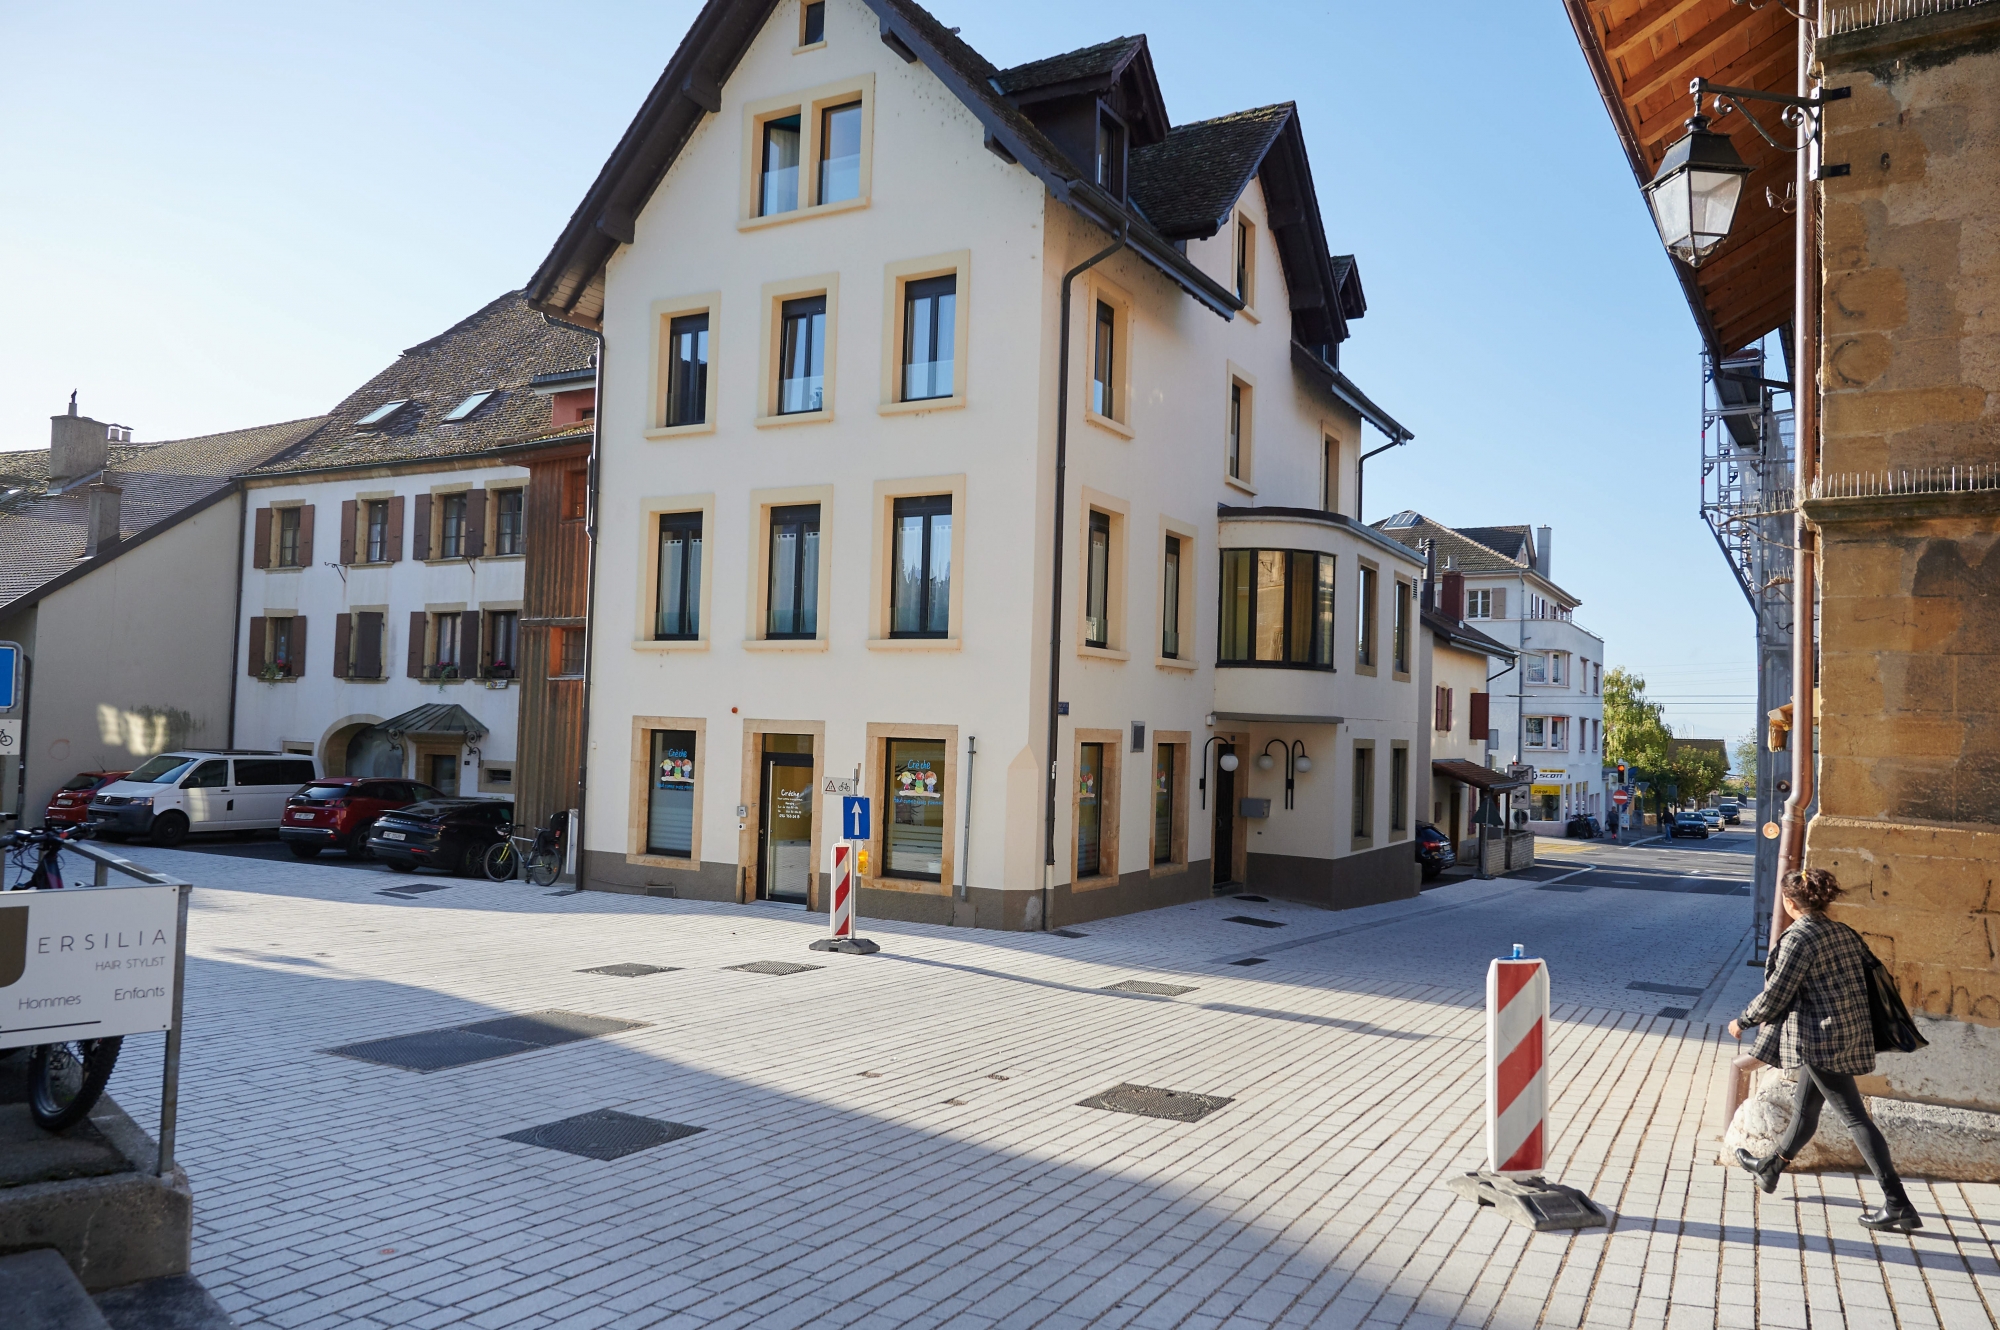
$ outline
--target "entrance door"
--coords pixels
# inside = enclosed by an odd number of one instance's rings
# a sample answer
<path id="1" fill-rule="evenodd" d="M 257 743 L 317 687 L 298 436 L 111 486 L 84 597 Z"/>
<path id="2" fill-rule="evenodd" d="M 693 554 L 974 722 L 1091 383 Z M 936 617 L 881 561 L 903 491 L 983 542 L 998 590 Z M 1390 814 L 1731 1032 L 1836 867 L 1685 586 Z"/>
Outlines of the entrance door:
<path id="1" fill-rule="evenodd" d="M 1213 882 L 1218 885 L 1234 883 L 1234 828 L 1236 808 L 1234 771 L 1223 770 L 1221 759 L 1226 755 L 1233 755 L 1233 745 L 1219 742 L 1216 748 L 1216 763 L 1214 787 L 1214 833 L 1212 857 Z"/>
<path id="2" fill-rule="evenodd" d="M 760 815 L 759 872 L 759 898 L 806 905 L 813 872 L 812 844 L 814 797 L 811 753 L 764 752 Z"/>

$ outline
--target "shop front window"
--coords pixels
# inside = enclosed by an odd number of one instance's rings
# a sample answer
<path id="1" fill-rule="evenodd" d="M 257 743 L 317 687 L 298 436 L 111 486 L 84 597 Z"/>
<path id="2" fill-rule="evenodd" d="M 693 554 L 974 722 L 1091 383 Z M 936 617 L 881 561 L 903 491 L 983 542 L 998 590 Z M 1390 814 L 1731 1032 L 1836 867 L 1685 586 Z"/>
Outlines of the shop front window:
<path id="1" fill-rule="evenodd" d="M 944 806 L 943 795 L 945 744 L 942 740 L 910 740 L 892 739 L 887 741 L 887 785 L 885 800 L 892 812 L 885 830 L 884 876 L 940 882 L 943 869 Z"/>
<path id="2" fill-rule="evenodd" d="M 647 854 L 682 859 L 691 858 L 692 851 L 696 748 L 696 734 L 688 730 L 655 730 L 650 732 L 650 771 L 646 843 Z"/>

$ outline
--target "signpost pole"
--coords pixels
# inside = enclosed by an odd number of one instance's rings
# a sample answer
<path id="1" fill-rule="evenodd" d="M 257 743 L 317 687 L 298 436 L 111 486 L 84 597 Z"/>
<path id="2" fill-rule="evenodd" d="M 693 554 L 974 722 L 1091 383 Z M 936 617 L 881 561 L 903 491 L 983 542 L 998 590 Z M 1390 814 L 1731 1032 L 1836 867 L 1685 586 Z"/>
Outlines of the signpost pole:
<path id="1" fill-rule="evenodd" d="M 186 930 L 191 884 L 182 883 L 178 890 L 177 933 L 172 994 L 172 1023 L 167 1031 L 164 1055 L 156 1174 L 165 1177 L 173 1171 L 178 1105 L 178 1085 L 180 1062 L 186 948 Z"/>
<path id="2" fill-rule="evenodd" d="M 860 848 L 871 836 L 869 799 L 845 793 L 842 797 L 841 838 L 834 845 L 834 871 L 829 911 L 830 935 L 809 945 L 812 950 L 864 955 L 879 952 L 878 944 L 856 935 L 855 928 L 858 900 L 858 884 L 854 870 Z"/>

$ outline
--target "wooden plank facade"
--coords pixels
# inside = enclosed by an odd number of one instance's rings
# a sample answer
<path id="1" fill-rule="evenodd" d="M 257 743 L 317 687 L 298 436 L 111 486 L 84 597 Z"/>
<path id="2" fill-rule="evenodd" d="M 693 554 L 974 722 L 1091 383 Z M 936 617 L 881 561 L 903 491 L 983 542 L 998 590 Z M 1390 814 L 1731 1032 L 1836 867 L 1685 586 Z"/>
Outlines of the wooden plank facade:
<path id="1" fill-rule="evenodd" d="M 522 659 L 516 799 L 517 823 L 543 826 L 555 812 L 579 807 L 584 686 L 579 648 L 587 610 L 588 546 L 583 504 L 591 439 L 586 435 L 524 459 L 530 474 L 525 505 L 526 537 L 525 582 L 520 642 Z"/>

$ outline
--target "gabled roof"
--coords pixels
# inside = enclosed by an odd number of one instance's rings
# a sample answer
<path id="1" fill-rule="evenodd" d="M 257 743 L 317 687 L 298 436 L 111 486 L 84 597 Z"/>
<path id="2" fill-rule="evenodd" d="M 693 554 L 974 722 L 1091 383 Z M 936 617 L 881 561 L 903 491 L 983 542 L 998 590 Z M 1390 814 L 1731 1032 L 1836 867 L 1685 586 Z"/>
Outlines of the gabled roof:
<path id="1" fill-rule="evenodd" d="M 314 417 L 211 435 L 142 445 L 110 445 L 104 479 L 120 487 L 120 544 L 84 560 L 89 499 L 81 480 L 54 490 L 48 477 L 49 449 L 0 454 L 0 613 L 25 607 L 86 572 L 100 567 L 223 498 L 234 488 L 233 477 L 293 445 L 320 426 L 326 417 Z"/>
<path id="2" fill-rule="evenodd" d="M 1064 54 L 1022 64 L 997 73 L 993 84 L 1017 106 L 1060 98 L 1112 92 L 1122 82 L 1128 95 L 1120 99 L 1121 115 L 1127 114 L 1134 146 L 1160 142 L 1169 133 L 1166 110 L 1144 35 L 1118 38 Z"/>
<path id="3" fill-rule="evenodd" d="M 1531 565 L 1534 561 L 1533 538 L 1531 529 L 1525 525 L 1459 528 L 1459 534 L 1486 546 L 1510 560 Z"/>
<path id="4" fill-rule="evenodd" d="M 1518 657 L 1515 648 L 1506 645 L 1461 621 L 1455 623 L 1437 612 L 1425 608 L 1420 615 L 1421 622 L 1435 633 L 1448 639 L 1453 644 L 1491 656 L 1501 657 L 1511 662 Z"/>
<path id="5" fill-rule="evenodd" d="M 553 408 L 548 394 L 534 391 L 535 380 L 588 372 L 597 341 L 590 333 L 552 320 L 530 306 L 519 292 L 508 292 L 439 334 L 405 350 L 399 358 L 335 407 L 322 427 L 283 455 L 251 470 L 251 475 L 262 476 L 475 455 L 544 435 L 552 431 Z M 357 431 L 356 424 L 388 403 L 408 402 L 378 429 Z M 461 421 L 447 422 L 444 418 L 474 393 L 493 393 Z"/>
<path id="6" fill-rule="evenodd" d="M 1372 525 L 1410 548 L 1421 549 L 1425 540 L 1433 541 L 1439 571 L 1458 571 L 1472 576 L 1493 575 L 1531 575 L 1572 608 L 1582 602 L 1533 569 L 1528 527 L 1482 527 L 1454 529 L 1435 522 L 1414 511 L 1406 509 Z M 1508 546 L 1515 552 L 1509 553 L 1496 546 Z"/>

